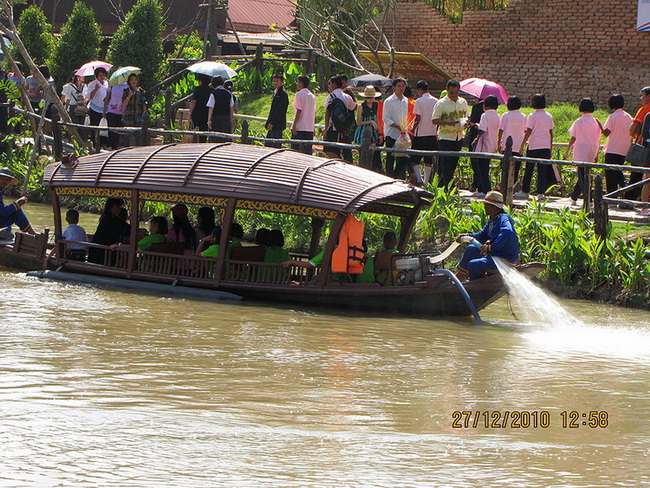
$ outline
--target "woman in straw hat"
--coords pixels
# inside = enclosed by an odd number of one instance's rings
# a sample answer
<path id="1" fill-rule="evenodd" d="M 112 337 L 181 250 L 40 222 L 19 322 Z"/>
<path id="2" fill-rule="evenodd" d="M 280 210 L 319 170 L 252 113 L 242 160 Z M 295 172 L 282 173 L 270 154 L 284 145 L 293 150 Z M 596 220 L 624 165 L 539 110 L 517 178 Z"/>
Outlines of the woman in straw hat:
<path id="1" fill-rule="evenodd" d="M 519 252 L 519 243 L 512 218 L 505 211 L 503 195 L 497 191 L 489 191 L 482 201 L 489 219 L 484 228 L 479 232 L 471 234 L 462 234 L 457 237 L 457 242 L 461 242 L 462 236 L 470 236 L 483 245 L 479 248 L 472 245 L 467 247 L 458 265 L 458 278 L 474 280 L 482 277 L 490 270 L 496 270 L 497 267 L 492 257 L 498 257 L 505 261 L 512 266 L 517 265 Z"/>
<path id="2" fill-rule="evenodd" d="M 357 126 L 355 131 L 353 140 L 355 144 L 363 144 L 366 133 L 370 132 L 370 144 L 374 146 L 379 142 L 380 134 L 380 129 L 378 120 L 379 102 L 375 99 L 382 94 L 376 91 L 373 85 L 366 85 L 365 89 L 359 96 L 366 100 L 358 105 L 357 116 Z"/>
<path id="3" fill-rule="evenodd" d="M 0 171 L 0 229 L 1 237 L 6 238 L 10 238 L 12 225 L 16 224 L 23 233 L 36 234 L 29 222 L 25 214 L 22 210 L 22 206 L 27 203 L 27 198 L 23 196 L 18 199 L 10 205 L 5 206 L 2 197 L 2 192 L 9 186 L 18 183 L 17 179 L 9 168 L 2 168 Z"/>

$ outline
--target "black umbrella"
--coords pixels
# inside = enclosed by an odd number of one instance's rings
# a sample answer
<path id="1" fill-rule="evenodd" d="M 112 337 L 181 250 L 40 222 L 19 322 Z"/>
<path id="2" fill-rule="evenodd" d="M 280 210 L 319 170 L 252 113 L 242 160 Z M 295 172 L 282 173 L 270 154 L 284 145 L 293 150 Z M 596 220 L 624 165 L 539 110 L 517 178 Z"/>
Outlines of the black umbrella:
<path id="1" fill-rule="evenodd" d="M 367 85 L 372 85 L 376 87 L 387 87 L 392 85 L 392 81 L 390 78 L 376 74 L 368 74 L 364 75 L 350 79 L 348 85 L 352 87 L 364 87 Z"/>

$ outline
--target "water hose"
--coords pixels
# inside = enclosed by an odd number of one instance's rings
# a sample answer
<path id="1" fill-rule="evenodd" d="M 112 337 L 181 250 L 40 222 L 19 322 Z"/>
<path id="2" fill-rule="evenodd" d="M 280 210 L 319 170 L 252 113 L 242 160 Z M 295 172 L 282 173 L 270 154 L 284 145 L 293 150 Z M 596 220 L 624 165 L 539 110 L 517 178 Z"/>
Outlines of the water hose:
<path id="1" fill-rule="evenodd" d="M 438 269 L 433 272 L 433 276 L 447 276 L 456 286 L 461 295 L 464 299 L 474 318 L 477 325 L 482 325 L 483 322 L 479 314 L 468 293 L 463 285 L 456 275 L 451 271 L 447 269 Z"/>
<path id="2" fill-rule="evenodd" d="M 435 256 L 429 257 L 429 263 L 434 264 L 438 263 L 450 257 L 453 252 L 461 245 L 457 242 L 453 242 L 443 253 Z M 465 235 L 460 238 L 461 243 L 467 243 L 476 247 L 479 248 L 483 245 L 470 235 Z"/>

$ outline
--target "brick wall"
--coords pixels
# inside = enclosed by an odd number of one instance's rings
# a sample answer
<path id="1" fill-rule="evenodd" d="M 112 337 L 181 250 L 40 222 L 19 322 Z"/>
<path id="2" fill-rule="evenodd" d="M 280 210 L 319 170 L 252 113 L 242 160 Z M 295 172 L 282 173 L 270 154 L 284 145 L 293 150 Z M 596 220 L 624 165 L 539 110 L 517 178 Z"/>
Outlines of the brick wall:
<path id="1" fill-rule="evenodd" d="M 638 95 L 639 89 L 650 84 L 650 32 L 635 32 L 637 0 L 512 0 L 505 11 L 466 12 L 462 24 L 454 25 L 425 3 L 407 2 L 398 4 L 396 42 L 396 50 L 423 53 L 453 76 L 460 80 L 474 76 L 494 80 L 504 85 L 510 94 L 519 95 L 526 105 L 535 92 L 545 93 L 549 101 L 577 102 L 584 97 L 591 97 L 598 105 L 605 106 L 610 93 L 622 93 L 626 98 L 626 107 L 631 110 L 639 106 Z"/>

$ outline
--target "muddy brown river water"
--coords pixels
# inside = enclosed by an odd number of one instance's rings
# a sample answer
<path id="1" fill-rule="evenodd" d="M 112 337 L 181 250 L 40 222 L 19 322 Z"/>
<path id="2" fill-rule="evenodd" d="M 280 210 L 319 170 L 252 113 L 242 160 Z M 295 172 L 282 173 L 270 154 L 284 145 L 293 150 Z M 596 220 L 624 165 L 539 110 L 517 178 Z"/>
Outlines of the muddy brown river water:
<path id="1" fill-rule="evenodd" d="M 149 486 L 410 487 L 650 487 L 650 313 L 575 301 L 561 302 L 582 324 L 523 322 L 507 297 L 481 312 L 486 324 L 476 327 L 470 319 L 426 320 L 354 315 L 247 302 L 212 302 L 37 280 L 18 272 L 0 270 L 2 297 L 0 304 L 0 486 Z M 47 225 L 46 207 L 28 207 L 37 228 Z M 84 216 L 84 224 L 92 231 L 92 216 Z"/>

